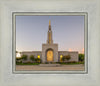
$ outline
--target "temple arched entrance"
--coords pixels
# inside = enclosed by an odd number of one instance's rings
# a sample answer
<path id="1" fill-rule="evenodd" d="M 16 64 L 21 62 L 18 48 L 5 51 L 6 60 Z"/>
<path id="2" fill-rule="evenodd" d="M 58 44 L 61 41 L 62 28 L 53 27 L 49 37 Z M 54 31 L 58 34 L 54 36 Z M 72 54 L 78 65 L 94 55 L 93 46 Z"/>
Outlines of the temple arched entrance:
<path id="1" fill-rule="evenodd" d="M 47 62 L 52 62 L 53 60 L 53 50 L 52 49 L 48 49 L 46 53 L 46 55 L 47 59 L 46 57 Z"/>

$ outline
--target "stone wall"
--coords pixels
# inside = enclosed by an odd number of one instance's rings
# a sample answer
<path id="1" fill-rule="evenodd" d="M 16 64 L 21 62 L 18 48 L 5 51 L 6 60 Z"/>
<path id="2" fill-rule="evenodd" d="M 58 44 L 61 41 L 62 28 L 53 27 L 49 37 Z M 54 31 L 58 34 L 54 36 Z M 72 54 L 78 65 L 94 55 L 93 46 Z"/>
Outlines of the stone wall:
<path id="1" fill-rule="evenodd" d="M 70 55 L 71 57 L 72 58 L 68 61 L 74 61 L 78 62 L 78 52 L 74 51 L 71 52 L 67 51 L 58 51 L 58 59 L 60 62 L 60 55 L 66 56 L 64 55 Z"/>
<path id="2" fill-rule="evenodd" d="M 36 59 L 39 54 L 41 59 L 42 55 L 42 52 L 40 51 L 31 51 L 33 52 L 29 51 L 31 52 L 27 51 L 23 51 L 25 52 L 21 52 L 21 55 L 27 55 L 28 56 L 28 60 L 26 61 L 30 61 L 30 56 L 33 55 Z"/>
<path id="3" fill-rule="evenodd" d="M 48 49 L 52 49 L 54 53 L 54 57 L 53 55 L 54 59 L 54 62 L 56 62 L 60 61 L 60 55 L 66 56 L 64 55 L 70 55 L 71 57 L 72 58 L 68 61 L 74 61 L 78 62 L 78 52 L 72 51 L 74 52 L 64 51 L 58 51 L 58 45 L 57 44 L 53 44 L 49 45 L 51 44 L 47 45 L 49 44 L 43 44 L 42 49 L 42 51 L 33 51 L 31 52 L 27 51 L 21 52 L 21 55 L 27 55 L 28 56 L 28 60 L 26 61 L 30 61 L 30 56 L 33 55 L 34 55 L 34 56 L 36 59 L 38 55 L 40 55 L 40 59 L 42 59 L 42 62 L 46 62 L 46 52 Z"/>

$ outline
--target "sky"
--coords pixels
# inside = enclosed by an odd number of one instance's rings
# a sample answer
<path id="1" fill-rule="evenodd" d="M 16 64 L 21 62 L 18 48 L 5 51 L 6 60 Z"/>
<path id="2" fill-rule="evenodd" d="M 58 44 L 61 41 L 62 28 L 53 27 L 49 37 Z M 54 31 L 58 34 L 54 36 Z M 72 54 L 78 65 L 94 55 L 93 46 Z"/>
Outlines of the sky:
<path id="1" fill-rule="evenodd" d="M 53 43 L 58 43 L 58 51 L 78 51 L 79 53 L 83 53 L 84 51 L 84 16 L 76 16 L 72 15 L 74 16 L 16 16 L 16 51 L 20 51 L 18 52 L 25 51 L 42 51 L 42 44 L 45 43 L 46 43 L 47 39 L 47 35 L 49 23 L 49 19 L 51 22 L 51 27 L 52 31 Z"/>

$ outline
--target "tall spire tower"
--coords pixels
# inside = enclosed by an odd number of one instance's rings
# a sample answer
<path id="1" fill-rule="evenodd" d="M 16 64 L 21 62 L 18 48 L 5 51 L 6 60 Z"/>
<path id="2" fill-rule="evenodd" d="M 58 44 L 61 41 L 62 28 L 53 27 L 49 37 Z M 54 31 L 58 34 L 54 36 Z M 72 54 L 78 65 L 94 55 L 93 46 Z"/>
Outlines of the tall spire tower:
<path id="1" fill-rule="evenodd" d="M 48 44 L 52 44 L 53 43 L 52 36 L 51 23 L 50 19 L 49 21 L 49 26 L 48 33 L 47 42 Z"/>

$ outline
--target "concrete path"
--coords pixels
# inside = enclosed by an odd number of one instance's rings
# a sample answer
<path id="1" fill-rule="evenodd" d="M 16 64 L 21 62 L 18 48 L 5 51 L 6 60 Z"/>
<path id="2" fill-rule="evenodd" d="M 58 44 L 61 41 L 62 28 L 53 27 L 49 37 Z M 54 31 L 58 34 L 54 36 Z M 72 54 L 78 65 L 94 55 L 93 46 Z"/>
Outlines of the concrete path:
<path id="1" fill-rule="evenodd" d="M 61 70 L 59 71 L 63 70 L 67 70 L 70 71 L 68 70 L 72 71 L 75 70 L 73 71 L 80 70 L 80 71 L 84 70 L 84 65 L 82 64 L 78 64 L 76 65 L 63 65 L 56 67 L 42 67 L 38 65 L 16 65 L 16 70 L 31 70 L 35 71 L 33 70 L 38 71 L 46 71 L 44 70 L 49 71 L 50 70 L 54 71 L 58 71 Z"/>

